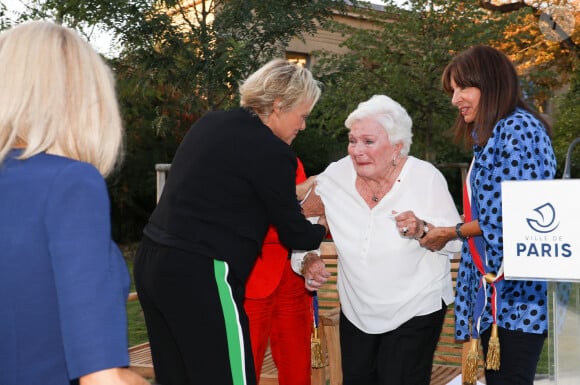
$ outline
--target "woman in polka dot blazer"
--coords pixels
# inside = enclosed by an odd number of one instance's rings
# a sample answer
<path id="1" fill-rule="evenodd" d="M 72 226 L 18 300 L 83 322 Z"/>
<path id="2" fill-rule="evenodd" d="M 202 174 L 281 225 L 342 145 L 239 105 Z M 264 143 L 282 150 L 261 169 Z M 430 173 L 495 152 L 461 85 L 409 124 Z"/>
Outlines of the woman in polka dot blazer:
<path id="1" fill-rule="evenodd" d="M 498 50 L 485 46 L 475 46 L 457 55 L 445 69 L 442 78 L 443 87 L 452 98 L 451 103 L 460 110 L 454 127 L 457 141 L 473 146 L 474 156 L 464 191 L 464 209 L 465 223 L 460 223 L 454 228 L 434 228 L 420 243 L 428 248 L 437 249 L 451 238 L 463 239 L 462 260 L 458 276 L 455 305 L 456 315 L 456 338 L 462 340 L 472 339 L 473 357 L 477 349 L 477 339 L 481 339 L 486 361 L 486 381 L 488 385 L 507 384 L 533 384 L 537 364 L 547 332 L 547 297 L 546 282 L 534 281 L 515 281 L 503 279 L 503 256 L 501 182 L 505 180 L 528 180 L 553 179 L 556 169 L 556 162 L 550 140 L 551 127 L 523 101 L 516 71 L 509 59 Z"/>

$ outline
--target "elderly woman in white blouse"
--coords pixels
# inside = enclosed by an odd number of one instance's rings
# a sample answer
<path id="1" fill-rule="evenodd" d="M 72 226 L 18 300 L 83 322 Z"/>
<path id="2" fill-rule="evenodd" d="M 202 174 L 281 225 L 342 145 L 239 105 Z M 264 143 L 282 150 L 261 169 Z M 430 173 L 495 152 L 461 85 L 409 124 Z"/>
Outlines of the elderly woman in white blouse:
<path id="1" fill-rule="evenodd" d="M 434 252 L 422 247 L 418 241 L 434 226 L 453 226 L 461 220 L 442 174 L 431 164 L 408 155 L 412 139 L 412 121 L 403 107 L 387 96 L 375 95 L 352 112 L 344 123 L 349 131 L 348 156 L 333 163 L 318 177 L 315 191 L 303 205 L 315 206 L 317 199 L 321 201 L 338 254 L 338 290 L 341 303 L 340 336 L 344 385 L 391 384 L 429 384 L 433 355 L 441 329 L 446 307 L 454 298 L 450 275 L 449 254 L 460 250 L 461 243 L 452 240 L 440 251 Z M 293 254 L 293 266 L 304 275 L 306 287 L 315 291 L 329 277 L 322 261 L 314 252 Z"/>

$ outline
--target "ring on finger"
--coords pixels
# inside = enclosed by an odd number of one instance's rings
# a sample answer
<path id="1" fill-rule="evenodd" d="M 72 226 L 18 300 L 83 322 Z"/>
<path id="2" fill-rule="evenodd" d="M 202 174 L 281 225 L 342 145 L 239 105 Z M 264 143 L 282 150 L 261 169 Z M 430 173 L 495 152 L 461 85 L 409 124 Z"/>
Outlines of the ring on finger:
<path id="1" fill-rule="evenodd" d="M 406 235 L 409 230 L 407 226 L 404 226 L 401 230 L 404 236 L 405 235 Z"/>
<path id="2" fill-rule="evenodd" d="M 307 285 L 310 286 L 312 285 L 312 279 L 307 279 Z"/>

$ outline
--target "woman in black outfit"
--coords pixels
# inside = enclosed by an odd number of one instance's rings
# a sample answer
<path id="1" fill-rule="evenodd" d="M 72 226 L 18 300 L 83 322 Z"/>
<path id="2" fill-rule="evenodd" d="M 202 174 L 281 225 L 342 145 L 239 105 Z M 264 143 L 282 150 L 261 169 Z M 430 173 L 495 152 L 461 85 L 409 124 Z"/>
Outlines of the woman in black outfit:
<path id="1" fill-rule="evenodd" d="M 157 382 L 164 385 L 208 384 L 233 385 L 252 385 L 256 382 L 246 316 L 243 309 L 244 287 L 270 223 L 277 228 L 281 242 L 289 248 L 316 249 L 326 233 L 326 224 L 312 224 L 302 216 L 296 196 L 295 181 L 297 162 L 290 144 L 299 131 L 305 129 L 305 120 L 320 96 L 320 87 L 308 70 L 279 58 L 268 63 L 248 78 L 240 88 L 241 108 L 228 111 L 210 112 L 197 121 L 183 139 L 172 162 L 171 170 L 159 202 L 144 230 L 144 237 L 138 250 L 134 270 L 136 286 L 146 319 Z"/>

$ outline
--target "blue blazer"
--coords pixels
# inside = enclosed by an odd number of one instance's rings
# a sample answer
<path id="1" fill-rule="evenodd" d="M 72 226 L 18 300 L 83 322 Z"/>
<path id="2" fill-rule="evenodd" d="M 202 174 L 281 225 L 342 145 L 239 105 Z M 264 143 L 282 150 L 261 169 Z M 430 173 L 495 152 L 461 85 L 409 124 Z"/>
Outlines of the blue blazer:
<path id="1" fill-rule="evenodd" d="M 111 239 L 109 199 L 104 179 L 92 165 L 57 156 L 40 154 L 25 160 L 14 159 L 20 151 L 14 149 L 0 166 L 0 385 L 61 385 L 77 383 L 77 377 L 103 369 L 128 365 L 127 324 L 125 305 L 129 288 L 129 277 L 126 265 L 118 248 Z"/>

